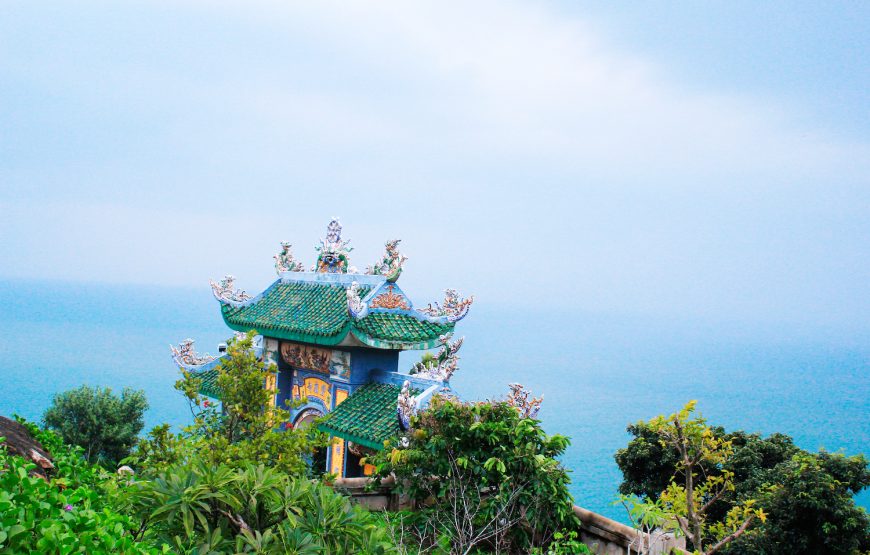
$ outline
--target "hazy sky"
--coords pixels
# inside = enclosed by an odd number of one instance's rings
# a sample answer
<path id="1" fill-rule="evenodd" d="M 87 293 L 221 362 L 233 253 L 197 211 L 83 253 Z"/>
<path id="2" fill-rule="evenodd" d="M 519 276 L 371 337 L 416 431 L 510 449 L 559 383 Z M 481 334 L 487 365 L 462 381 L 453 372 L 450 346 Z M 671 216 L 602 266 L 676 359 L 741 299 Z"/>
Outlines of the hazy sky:
<path id="1" fill-rule="evenodd" d="M 341 216 L 357 267 L 372 263 L 388 238 L 401 237 L 409 259 L 401 284 L 421 303 L 449 285 L 477 295 L 477 302 L 803 325 L 865 333 L 870 325 L 870 2 L 708 2 L 695 4 L 574 2 L 156 2 L 44 3 L 7 1 L 0 10 L 0 277 L 207 286 L 206 280 L 233 272 L 241 286 L 254 293 L 274 279 L 271 257 L 285 239 L 307 265 L 331 215 Z"/>

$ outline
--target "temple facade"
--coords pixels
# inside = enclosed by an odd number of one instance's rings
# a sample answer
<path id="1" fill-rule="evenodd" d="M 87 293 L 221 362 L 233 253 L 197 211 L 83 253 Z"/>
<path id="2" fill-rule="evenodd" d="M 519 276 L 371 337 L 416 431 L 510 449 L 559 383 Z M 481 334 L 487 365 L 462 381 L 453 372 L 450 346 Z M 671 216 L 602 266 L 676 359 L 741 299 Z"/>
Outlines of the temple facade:
<path id="1" fill-rule="evenodd" d="M 449 380 L 456 370 L 462 339 L 451 340 L 457 322 L 466 316 L 474 297 L 465 299 L 452 289 L 446 289 L 444 301 L 418 309 L 397 283 L 407 258 L 398 251 L 399 240 L 387 241 L 383 258 L 360 273 L 350 264 L 350 242 L 342 239 L 340 222 L 333 218 L 319 246 L 315 263 L 307 268 L 293 256 L 291 243 L 283 242 L 274 262 L 278 279 L 259 295 L 252 296 L 237 288 L 232 275 L 210 284 L 226 325 L 239 334 L 256 330 L 255 349 L 266 368 L 274 369 L 263 386 L 275 391 L 274 404 L 283 408 L 288 400 L 305 400 L 290 412 L 293 427 L 315 424 L 335 438 L 327 452 L 323 470 L 344 477 L 364 476 L 373 470 L 359 465 L 367 451 L 381 449 L 385 440 L 407 427 L 411 415 L 425 405 L 434 393 L 449 389 Z M 202 380 L 201 394 L 220 400 L 220 393 L 216 385 L 220 364 L 226 354 L 217 357 L 196 355 L 193 340 L 187 339 L 172 349 L 173 358 L 179 367 L 197 374 Z M 438 352 L 402 372 L 399 367 L 399 352 L 406 350 L 425 350 L 438 348 Z"/>

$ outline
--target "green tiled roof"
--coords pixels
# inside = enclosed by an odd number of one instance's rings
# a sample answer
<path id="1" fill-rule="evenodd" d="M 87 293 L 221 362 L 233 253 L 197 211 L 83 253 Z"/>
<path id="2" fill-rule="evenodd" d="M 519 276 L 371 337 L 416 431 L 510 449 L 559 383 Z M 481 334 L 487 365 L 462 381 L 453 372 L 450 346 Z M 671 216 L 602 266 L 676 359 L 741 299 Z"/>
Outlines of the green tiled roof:
<path id="1" fill-rule="evenodd" d="M 220 391 L 217 384 L 219 365 L 218 365 L 206 370 L 192 374 L 202 380 L 199 390 L 200 394 L 217 399 L 220 399 Z"/>
<path id="2" fill-rule="evenodd" d="M 397 401 L 401 388 L 393 384 L 371 383 L 360 388 L 331 412 L 319 426 L 321 430 L 329 434 L 378 450 L 383 449 L 383 442 L 398 432 Z M 412 391 L 413 395 L 420 391 Z"/>
<path id="3" fill-rule="evenodd" d="M 380 313 L 372 313 L 359 320 L 354 322 L 355 330 L 374 340 L 384 338 L 405 343 L 416 343 L 429 341 L 453 330 L 454 324 L 438 324 L 418 319 L 402 314 Z"/>
<path id="4" fill-rule="evenodd" d="M 354 320 L 348 312 L 346 290 L 344 285 L 338 283 L 303 281 L 278 281 L 253 302 L 247 305 L 236 307 L 229 304 L 222 304 L 222 315 L 228 326 L 237 331 L 247 332 L 253 329 L 265 336 L 294 341 L 324 345 L 337 345 L 351 332 L 362 342 L 373 347 L 392 349 L 428 349 L 438 345 L 438 336 L 453 330 L 454 324 L 435 324 L 406 314 L 381 312 L 373 313 L 359 320 Z M 359 295 L 364 298 L 371 290 L 371 285 L 359 285 Z"/>

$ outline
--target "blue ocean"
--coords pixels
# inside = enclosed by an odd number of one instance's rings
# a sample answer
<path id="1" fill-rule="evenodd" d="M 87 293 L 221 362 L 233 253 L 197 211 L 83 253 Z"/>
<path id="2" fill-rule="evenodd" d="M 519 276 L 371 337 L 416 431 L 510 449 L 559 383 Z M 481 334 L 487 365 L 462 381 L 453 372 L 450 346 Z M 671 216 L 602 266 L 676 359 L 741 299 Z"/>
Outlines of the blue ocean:
<path id="1" fill-rule="evenodd" d="M 572 470 L 572 492 L 579 506 L 625 521 L 623 510 L 612 505 L 621 476 L 612 455 L 627 442 L 626 424 L 677 410 L 690 399 L 697 399 L 702 413 L 714 424 L 764 433 L 789 433 L 802 448 L 870 454 L 870 343 L 843 340 L 835 334 L 766 326 L 561 311 L 532 311 L 477 303 L 458 329 L 466 338 L 459 371 L 452 381 L 455 390 L 466 399 L 498 398 L 506 394 L 508 382 L 520 382 L 545 398 L 540 416 L 548 432 L 569 435 L 572 441 L 563 463 Z M 208 287 L 195 289 L 72 284 L 44 281 L 0 281 L 0 356 L 4 378 L 0 396 L 0 415 L 18 414 L 37 421 L 55 393 L 86 384 L 145 389 L 150 403 L 146 427 L 166 422 L 180 427 L 191 417 L 184 399 L 172 388 L 178 373 L 169 356 L 169 345 L 187 337 L 196 338 L 198 351 L 216 351 L 216 345 L 230 336 Z M 870 507 L 870 491 L 857 496 L 859 504 Z M 408 368 L 419 354 L 404 353 L 403 365 Z"/>

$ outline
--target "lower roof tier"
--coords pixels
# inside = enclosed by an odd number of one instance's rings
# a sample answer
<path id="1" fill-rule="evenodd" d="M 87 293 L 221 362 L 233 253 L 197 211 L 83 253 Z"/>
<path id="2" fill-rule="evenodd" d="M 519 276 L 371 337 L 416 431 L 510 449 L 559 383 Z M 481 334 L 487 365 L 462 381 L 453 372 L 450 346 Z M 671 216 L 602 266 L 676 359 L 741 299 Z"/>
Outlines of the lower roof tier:
<path id="1" fill-rule="evenodd" d="M 384 349 L 429 349 L 439 345 L 439 337 L 454 330 L 454 322 L 433 322 L 408 312 L 373 311 L 360 318 L 355 318 L 348 312 L 347 285 L 339 281 L 278 280 L 258 297 L 241 305 L 221 304 L 221 311 L 226 324 L 233 330 L 247 332 L 253 329 L 263 336 L 293 341 L 322 345 L 361 345 Z M 363 298 L 378 285 L 363 283 L 359 285 L 359 293 Z"/>
<path id="2" fill-rule="evenodd" d="M 397 398 L 402 389 L 398 385 L 383 383 L 369 383 L 356 391 L 329 414 L 324 419 L 318 426 L 320 430 L 337 437 L 377 450 L 384 449 L 384 441 L 399 433 L 399 423 L 397 415 Z M 420 390 L 411 390 L 411 394 L 417 394 Z"/>

